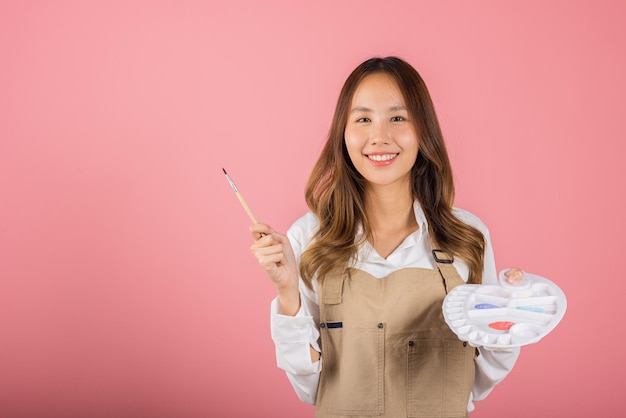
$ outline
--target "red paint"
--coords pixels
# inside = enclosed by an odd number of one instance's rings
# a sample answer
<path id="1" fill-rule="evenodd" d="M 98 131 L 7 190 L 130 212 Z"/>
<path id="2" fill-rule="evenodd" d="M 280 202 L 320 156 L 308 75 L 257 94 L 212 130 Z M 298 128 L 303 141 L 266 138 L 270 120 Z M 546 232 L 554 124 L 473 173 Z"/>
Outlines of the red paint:
<path id="1" fill-rule="evenodd" d="M 505 321 L 500 321 L 498 322 L 494 322 L 489 324 L 489 327 L 498 330 L 502 330 L 507 331 L 516 323 Z"/>

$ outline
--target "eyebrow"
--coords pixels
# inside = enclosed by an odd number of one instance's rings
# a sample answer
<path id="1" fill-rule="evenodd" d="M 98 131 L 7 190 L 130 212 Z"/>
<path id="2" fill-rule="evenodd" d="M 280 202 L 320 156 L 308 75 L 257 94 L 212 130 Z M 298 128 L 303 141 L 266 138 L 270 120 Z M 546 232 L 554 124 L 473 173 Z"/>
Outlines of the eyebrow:
<path id="1" fill-rule="evenodd" d="M 350 113 L 363 112 L 372 112 L 372 109 L 366 107 L 360 106 L 352 109 Z M 397 105 L 389 108 L 389 111 L 393 112 L 397 111 L 402 110 L 406 111 L 408 107 L 401 105 Z"/>

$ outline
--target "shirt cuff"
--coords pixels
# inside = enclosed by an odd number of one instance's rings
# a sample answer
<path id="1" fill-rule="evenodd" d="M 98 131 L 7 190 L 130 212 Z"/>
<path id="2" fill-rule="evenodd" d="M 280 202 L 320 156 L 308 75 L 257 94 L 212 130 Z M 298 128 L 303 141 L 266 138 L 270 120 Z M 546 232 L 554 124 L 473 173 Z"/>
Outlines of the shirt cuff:
<path id="1" fill-rule="evenodd" d="M 482 400 L 491 392 L 495 385 L 502 381 L 511 371 L 518 358 L 521 351 L 519 347 L 490 348 L 484 347 L 479 347 L 480 355 L 475 359 L 476 367 L 476 372 L 475 381 L 472 393 L 474 401 Z"/>
<path id="2" fill-rule="evenodd" d="M 278 367 L 292 374 L 312 374 L 319 373 L 321 369 L 321 361 L 311 362 L 310 346 L 320 353 L 319 342 L 319 331 L 315 325 L 312 316 L 308 314 L 303 304 L 295 316 L 289 316 L 280 314 L 280 308 L 276 297 L 272 302 L 270 323 L 271 335 L 276 347 L 276 354 Z"/>

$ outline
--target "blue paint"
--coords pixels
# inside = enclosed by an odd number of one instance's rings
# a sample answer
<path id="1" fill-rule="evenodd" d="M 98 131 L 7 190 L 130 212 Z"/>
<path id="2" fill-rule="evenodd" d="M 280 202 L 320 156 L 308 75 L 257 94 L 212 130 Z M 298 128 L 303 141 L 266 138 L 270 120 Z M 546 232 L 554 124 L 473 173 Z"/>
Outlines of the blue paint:
<path id="1" fill-rule="evenodd" d="M 544 308 L 533 306 L 520 306 L 516 308 L 518 309 L 528 311 L 536 312 L 541 313 L 546 313 L 546 311 Z"/>
<path id="2" fill-rule="evenodd" d="M 495 305 L 487 303 L 481 303 L 475 305 L 475 309 L 489 309 L 500 308 L 500 306 Z"/>

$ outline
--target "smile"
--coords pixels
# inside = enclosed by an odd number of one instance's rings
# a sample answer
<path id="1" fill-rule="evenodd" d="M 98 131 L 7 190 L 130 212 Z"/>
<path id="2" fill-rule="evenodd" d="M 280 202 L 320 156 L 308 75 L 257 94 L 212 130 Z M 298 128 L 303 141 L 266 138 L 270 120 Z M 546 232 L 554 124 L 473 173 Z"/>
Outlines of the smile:
<path id="1" fill-rule="evenodd" d="M 385 154 L 371 155 L 367 155 L 367 158 L 373 161 L 380 162 L 388 161 L 398 156 L 398 152 L 393 154 Z"/>

